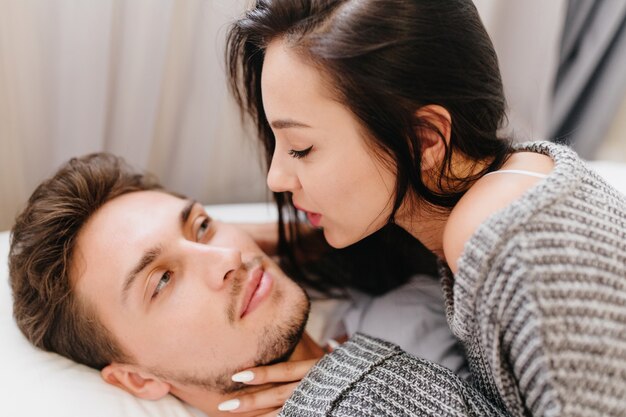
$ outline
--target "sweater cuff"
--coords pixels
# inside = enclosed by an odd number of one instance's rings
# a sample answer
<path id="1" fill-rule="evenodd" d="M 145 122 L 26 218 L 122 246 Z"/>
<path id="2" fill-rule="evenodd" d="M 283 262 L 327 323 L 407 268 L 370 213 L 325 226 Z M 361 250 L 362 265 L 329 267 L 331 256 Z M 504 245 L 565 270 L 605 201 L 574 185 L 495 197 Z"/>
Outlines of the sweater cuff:
<path id="1" fill-rule="evenodd" d="M 399 347 L 391 343 L 362 334 L 357 332 L 352 338 L 332 352 L 324 356 L 308 373 L 285 404 L 279 416 L 326 416 L 342 394 L 372 369 L 389 358 L 402 353 Z"/>

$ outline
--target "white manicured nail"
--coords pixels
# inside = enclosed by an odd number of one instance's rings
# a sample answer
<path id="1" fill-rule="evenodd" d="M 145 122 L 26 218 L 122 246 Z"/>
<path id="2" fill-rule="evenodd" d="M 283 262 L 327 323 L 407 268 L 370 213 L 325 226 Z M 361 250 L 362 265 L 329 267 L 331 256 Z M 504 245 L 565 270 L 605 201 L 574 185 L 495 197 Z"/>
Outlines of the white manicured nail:
<path id="1" fill-rule="evenodd" d="M 251 371 L 244 371 L 233 375 L 231 378 L 233 382 L 243 382 L 241 383 L 249 382 L 253 380 L 255 376 L 253 372 Z"/>
<path id="2" fill-rule="evenodd" d="M 327 343 L 331 350 L 335 350 L 337 348 L 341 345 L 340 343 L 333 339 L 329 339 Z"/>
<path id="3" fill-rule="evenodd" d="M 233 399 L 223 402 L 218 405 L 218 410 L 221 411 L 229 411 L 236 410 L 240 405 L 240 400 L 238 399 Z"/>

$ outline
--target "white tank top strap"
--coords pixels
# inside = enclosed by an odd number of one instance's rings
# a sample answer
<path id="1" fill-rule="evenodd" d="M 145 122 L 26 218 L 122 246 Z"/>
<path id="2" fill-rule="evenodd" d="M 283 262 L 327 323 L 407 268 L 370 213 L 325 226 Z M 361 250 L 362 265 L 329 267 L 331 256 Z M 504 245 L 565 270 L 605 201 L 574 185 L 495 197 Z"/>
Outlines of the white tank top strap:
<path id="1" fill-rule="evenodd" d="M 513 174 L 517 174 L 530 176 L 540 178 L 546 178 L 549 176 L 548 175 L 540 173 L 538 173 L 530 171 L 523 170 L 507 169 L 503 169 L 505 170 L 500 170 L 491 172 L 484 175 L 485 176 L 496 174 L 507 174 L 505 173 Z"/>

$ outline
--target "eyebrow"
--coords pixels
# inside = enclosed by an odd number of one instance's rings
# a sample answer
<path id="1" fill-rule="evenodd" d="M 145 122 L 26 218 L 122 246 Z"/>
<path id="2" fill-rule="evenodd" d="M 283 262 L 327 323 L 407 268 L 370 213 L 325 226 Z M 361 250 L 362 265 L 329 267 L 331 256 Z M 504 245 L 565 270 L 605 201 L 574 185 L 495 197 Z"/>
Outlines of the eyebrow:
<path id="1" fill-rule="evenodd" d="M 198 204 L 196 200 L 188 200 L 187 204 L 185 206 L 181 211 L 181 229 L 186 224 L 188 220 L 192 210 L 195 205 Z"/>
<path id="2" fill-rule="evenodd" d="M 144 269 L 155 261 L 162 253 L 162 247 L 158 245 L 145 251 L 140 259 L 128 275 L 124 281 L 122 289 L 122 303 L 125 304 L 129 293 L 138 276 Z M 188 200 L 180 213 L 180 225 L 182 229 L 188 220 L 193 208 L 198 202 L 194 200 Z"/>
<path id="3" fill-rule="evenodd" d="M 271 126 L 275 129 L 298 128 L 298 127 L 303 128 L 308 128 L 312 127 L 306 124 L 289 119 L 278 119 L 280 120 L 275 120 L 271 122 Z"/>

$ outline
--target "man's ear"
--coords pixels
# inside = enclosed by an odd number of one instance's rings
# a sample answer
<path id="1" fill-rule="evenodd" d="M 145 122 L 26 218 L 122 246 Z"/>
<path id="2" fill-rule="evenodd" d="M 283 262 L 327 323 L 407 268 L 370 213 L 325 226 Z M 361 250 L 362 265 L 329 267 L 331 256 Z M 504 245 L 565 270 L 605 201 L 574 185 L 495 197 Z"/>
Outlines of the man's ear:
<path id="1" fill-rule="evenodd" d="M 421 167 L 422 171 L 428 171 L 434 169 L 439 169 L 444 158 L 446 147 L 450 142 L 451 130 L 451 117 L 448 111 L 442 106 L 430 104 L 422 107 L 415 112 L 416 119 L 423 121 L 421 122 L 416 133 L 421 141 L 421 155 L 422 153 Z M 440 136 L 437 131 L 442 135 Z"/>
<path id="2" fill-rule="evenodd" d="M 169 393 L 171 388 L 170 384 L 150 374 L 139 371 L 129 364 L 112 363 L 101 370 L 101 376 L 109 384 L 114 385 L 126 391 L 139 398 L 151 400 L 157 400 L 163 397 Z"/>

